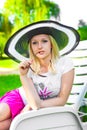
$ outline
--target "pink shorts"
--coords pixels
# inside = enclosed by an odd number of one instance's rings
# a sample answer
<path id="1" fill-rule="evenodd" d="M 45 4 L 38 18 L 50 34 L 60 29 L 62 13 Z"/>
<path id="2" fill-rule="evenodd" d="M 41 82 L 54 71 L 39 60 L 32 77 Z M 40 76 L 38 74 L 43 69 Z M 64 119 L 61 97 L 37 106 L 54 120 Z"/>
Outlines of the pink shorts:
<path id="1" fill-rule="evenodd" d="M 17 89 L 15 90 L 13 90 L 6 93 L 5 95 L 0 98 L 0 103 L 7 103 L 9 105 L 12 116 L 12 119 L 21 112 L 21 111 L 24 107 L 25 106 L 19 93 L 19 90 Z"/>

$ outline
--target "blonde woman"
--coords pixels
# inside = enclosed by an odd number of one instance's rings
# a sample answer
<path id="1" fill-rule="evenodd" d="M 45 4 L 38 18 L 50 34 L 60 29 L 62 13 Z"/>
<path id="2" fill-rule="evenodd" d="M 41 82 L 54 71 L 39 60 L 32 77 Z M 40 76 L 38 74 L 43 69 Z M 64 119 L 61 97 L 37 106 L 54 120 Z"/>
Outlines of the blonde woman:
<path id="1" fill-rule="evenodd" d="M 20 113 L 23 112 L 31 110 L 36 110 L 47 107 L 57 106 L 61 106 L 65 105 L 66 102 L 71 91 L 74 78 L 74 69 L 73 64 L 71 60 L 65 56 L 60 56 L 59 51 L 58 41 L 57 41 L 52 32 L 52 27 L 44 27 L 43 24 L 47 22 L 41 22 L 42 26 L 42 27 L 39 26 L 31 30 L 29 30 L 29 28 L 34 25 L 24 28 L 15 34 L 15 38 L 20 32 L 20 37 L 16 43 L 17 44 L 25 43 L 23 40 L 25 41 L 26 36 L 28 37 L 27 39 L 28 43 L 27 44 L 27 48 L 29 52 L 29 58 L 25 58 L 21 63 L 20 61 L 19 68 L 20 78 L 22 85 L 23 86 L 15 90 L 13 90 L 5 94 L 0 100 L 0 130 L 8 130 L 11 122 L 14 117 Z M 28 27 L 28 32 L 27 33 L 25 32 Z M 13 39 L 13 42 L 11 37 L 11 42 L 15 43 Z M 35 26 L 37 24 L 39 23 L 35 23 Z M 53 28 L 54 31 L 57 30 Z M 60 31 L 57 28 L 58 32 Z M 19 46 L 22 47 L 24 46 Z"/>

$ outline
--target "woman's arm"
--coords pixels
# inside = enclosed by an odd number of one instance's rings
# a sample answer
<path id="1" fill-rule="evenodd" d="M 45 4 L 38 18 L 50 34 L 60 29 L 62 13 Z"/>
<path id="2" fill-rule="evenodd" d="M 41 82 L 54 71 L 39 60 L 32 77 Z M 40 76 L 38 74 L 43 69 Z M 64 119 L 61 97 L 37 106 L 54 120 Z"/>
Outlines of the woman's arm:
<path id="1" fill-rule="evenodd" d="M 29 103 L 32 109 L 39 109 L 40 107 L 41 102 L 40 104 L 41 101 L 40 98 L 33 84 L 32 79 L 27 77 L 28 76 L 20 76 L 20 77 L 22 84 L 23 87 L 25 91 L 28 103 Z"/>
<path id="2" fill-rule="evenodd" d="M 21 62 L 19 66 L 20 78 L 22 85 L 26 94 L 27 100 L 30 105 L 30 107 L 33 109 L 37 109 L 41 107 L 38 105 L 42 104 L 40 103 L 41 101 L 39 96 L 33 84 L 32 79 L 27 77 L 27 73 L 31 64 L 32 64 L 32 61 L 24 61 L 22 62 Z"/>

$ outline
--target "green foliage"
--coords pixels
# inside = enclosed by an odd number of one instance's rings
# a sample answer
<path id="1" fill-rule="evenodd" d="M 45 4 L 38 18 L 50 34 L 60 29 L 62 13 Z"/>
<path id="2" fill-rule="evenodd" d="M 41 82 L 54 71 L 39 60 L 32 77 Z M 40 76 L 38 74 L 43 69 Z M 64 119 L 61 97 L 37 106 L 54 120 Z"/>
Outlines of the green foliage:
<path id="1" fill-rule="evenodd" d="M 82 106 L 80 109 L 80 111 L 86 113 L 87 114 L 87 106 Z M 84 122 L 87 122 L 87 115 L 83 114 L 85 115 L 82 117 L 81 116 L 81 120 Z"/>
<path id="2" fill-rule="evenodd" d="M 0 32 L 3 32 L 4 30 L 4 17 L 2 13 L 0 11 Z"/>
<path id="3" fill-rule="evenodd" d="M 83 26 L 82 26 L 78 28 L 78 31 L 80 35 L 80 40 L 87 40 L 87 25 Z"/>
<path id="4" fill-rule="evenodd" d="M 1 59 L 4 52 L 4 48 L 6 40 L 5 35 L 5 33 L 1 32 L 0 33 L 0 59 Z"/>
<path id="5" fill-rule="evenodd" d="M 30 23 L 32 23 L 36 21 L 45 20 L 50 19 L 51 16 L 55 17 L 56 19 L 59 14 L 59 8 L 57 4 L 54 4 L 54 3 L 47 0 L 33 0 L 35 1 L 31 0 L 7 0 L 4 6 L 4 10 L 5 10 L 4 12 L 6 17 L 7 15 L 8 19 L 8 20 L 12 27 L 12 33 L 13 33 L 19 29 L 20 28 Z"/>
<path id="6" fill-rule="evenodd" d="M 48 11 L 47 10 L 47 14 L 49 18 L 53 16 L 53 17 L 57 18 L 59 16 L 60 10 L 57 4 L 52 3 L 54 2 L 49 2 L 49 0 L 46 0 L 45 3 L 47 7 Z"/>

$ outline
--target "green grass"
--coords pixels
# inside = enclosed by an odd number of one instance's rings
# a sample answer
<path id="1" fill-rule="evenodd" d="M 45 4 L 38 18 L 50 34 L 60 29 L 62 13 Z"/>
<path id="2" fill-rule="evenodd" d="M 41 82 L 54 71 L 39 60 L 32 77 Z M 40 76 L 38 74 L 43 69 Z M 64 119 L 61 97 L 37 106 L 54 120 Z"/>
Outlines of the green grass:
<path id="1" fill-rule="evenodd" d="M 1 96 L 8 91 L 9 91 L 21 86 L 20 78 L 19 75 L 0 75 L 0 96 Z"/>
<path id="2" fill-rule="evenodd" d="M 19 75 L 15 75 L 14 73 L 14 75 L 10 74 L 11 75 L 0 75 L 0 96 L 1 96 L 8 91 L 9 91 L 18 87 L 22 85 L 21 84 L 20 80 Z M 1 60 L 0 58 L 0 68 L 11 69 L 9 68 L 14 69 L 18 68 L 18 63 L 14 61 L 13 60 L 8 58 L 9 57 L 4 56 Z"/>
<path id="3" fill-rule="evenodd" d="M 17 68 L 18 67 L 18 63 L 10 59 L 0 59 L 0 68 Z"/>

